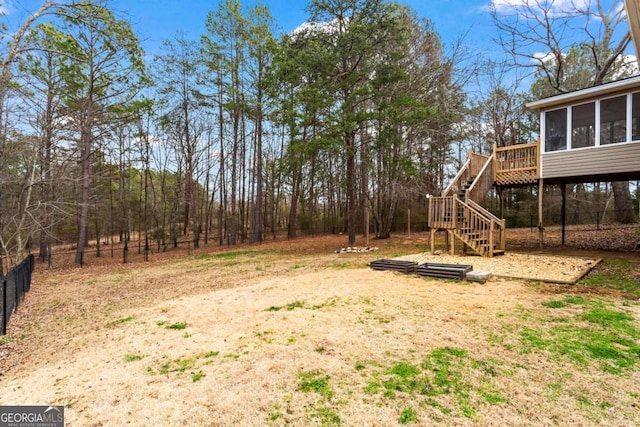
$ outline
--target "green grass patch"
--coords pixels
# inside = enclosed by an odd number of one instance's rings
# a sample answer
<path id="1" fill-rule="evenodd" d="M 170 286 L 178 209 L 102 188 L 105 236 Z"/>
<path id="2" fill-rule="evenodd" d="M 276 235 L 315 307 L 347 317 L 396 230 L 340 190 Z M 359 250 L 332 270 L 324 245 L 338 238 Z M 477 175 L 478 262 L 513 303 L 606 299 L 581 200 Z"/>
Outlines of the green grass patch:
<path id="1" fill-rule="evenodd" d="M 400 361 L 385 369 L 376 369 L 375 365 L 370 365 L 373 372 L 367 371 L 371 377 L 364 391 L 370 395 L 380 394 L 387 399 L 395 399 L 401 394 L 420 405 L 427 405 L 437 408 L 444 415 L 455 413 L 474 419 L 480 405 L 505 403 L 506 399 L 502 397 L 493 384 L 494 378 L 500 375 L 494 361 L 476 360 L 468 356 L 466 350 L 447 347 L 434 349 L 419 365 L 408 361 Z M 400 422 L 404 419 L 404 423 L 415 422 L 413 409 L 409 408 Z M 365 373 L 369 365 L 361 363 L 356 364 L 356 370 Z M 472 384 L 467 378 L 476 377 L 480 385 Z"/>
<path id="2" fill-rule="evenodd" d="M 106 325 L 107 328 L 112 328 L 116 326 L 124 323 L 129 322 L 135 319 L 135 317 L 133 316 L 126 316 L 128 317 L 121 318 L 111 322 L 108 322 Z"/>
<path id="3" fill-rule="evenodd" d="M 272 306 L 266 309 L 265 311 L 276 311 L 285 310 L 290 311 L 294 310 L 298 308 L 306 308 L 305 303 L 304 301 L 295 301 L 293 302 L 288 304 L 284 306 Z"/>
<path id="4" fill-rule="evenodd" d="M 203 371 L 196 371 L 198 372 L 193 372 L 191 373 L 191 377 L 193 382 L 197 382 L 207 375 L 202 372 Z"/>
<path id="5" fill-rule="evenodd" d="M 224 357 L 227 358 L 236 360 L 240 358 L 240 356 L 239 354 L 229 353 L 230 354 L 225 354 Z"/>
<path id="6" fill-rule="evenodd" d="M 178 322 L 167 325 L 165 328 L 167 329 L 176 330 L 184 330 L 188 326 L 187 323 L 181 322 Z"/>
<path id="7" fill-rule="evenodd" d="M 275 421 L 279 419 L 282 415 L 279 411 L 275 411 L 271 413 L 270 413 L 268 417 L 268 420 L 271 421 Z"/>
<path id="8" fill-rule="evenodd" d="M 339 415 L 331 408 L 321 403 L 317 405 L 314 411 L 312 412 L 311 417 L 319 423 L 319 425 L 328 427 L 341 425 L 341 419 Z"/>
<path id="9" fill-rule="evenodd" d="M 637 299 L 640 297 L 640 263 L 636 261 L 621 259 L 604 259 L 601 263 L 584 278 L 580 283 L 589 286 L 606 288 L 618 290 L 624 292 Z"/>
<path id="10" fill-rule="evenodd" d="M 309 308 L 313 310 L 318 310 L 322 309 L 326 307 L 335 307 L 337 304 L 339 298 L 337 297 L 333 297 L 328 299 L 322 303 L 313 305 L 313 306 L 306 308 Z"/>
<path id="11" fill-rule="evenodd" d="M 147 368 L 147 372 L 151 375 L 168 375 L 171 373 L 179 373 L 181 374 L 189 370 L 194 368 L 196 364 L 196 359 L 176 359 L 162 362 L 158 362 L 155 367 L 151 366 Z"/>
<path id="12" fill-rule="evenodd" d="M 416 412 L 413 408 L 410 407 L 406 407 L 401 413 L 399 419 L 400 424 L 405 425 L 413 422 L 417 422 L 418 418 Z"/>
<path id="13" fill-rule="evenodd" d="M 124 361 L 127 362 L 132 362 L 142 360 L 144 357 L 144 355 L 128 354 L 127 353 L 124 357 Z"/>
<path id="14" fill-rule="evenodd" d="M 0 336 L 0 345 L 5 345 L 11 342 L 11 338 L 8 336 Z"/>
<path id="15" fill-rule="evenodd" d="M 585 299 L 579 296 L 568 296 L 561 300 L 553 300 L 547 301 L 542 303 L 543 306 L 550 308 L 562 308 L 566 307 L 570 305 L 583 305 L 587 302 Z"/>
<path id="16" fill-rule="evenodd" d="M 549 352 L 554 359 L 561 360 L 568 360 L 577 366 L 585 369 L 594 364 L 605 372 L 620 374 L 626 369 L 636 366 L 640 360 L 640 345 L 637 341 L 640 337 L 640 332 L 634 324 L 634 317 L 629 314 L 597 301 L 584 302 L 582 312 L 565 322 L 557 322 L 554 326 L 544 329 L 536 329 L 528 327 L 523 327 L 520 332 L 520 352 L 525 353 L 538 350 Z"/>
<path id="17" fill-rule="evenodd" d="M 342 262 L 338 263 L 335 263 L 331 265 L 332 268 L 339 269 L 345 269 L 352 268 L 353 266 L 353 264 L 348 262 Z"/>
<path id="18" fill-rule="evenodd" d="M 329 400 L 333 395 L 333 391 L 329 384 L 329 376 L 318 371 L 314 371 L 312 372 L 301 372 L 298 376 L 300 380 L 299 386 L 300 390 L 306 393 L 312 391 L 319 394 Z"/>
<path id="19" fill-rule="evenodd" d="M 244 256 L 250 255 L 254 255 L 263 253 L 267 253 L 269 251 L 246 250 L 240 250 L 234 251 L 223 252 L 212 254 L 212 258 L 223 259 L 228 260 Z"/>

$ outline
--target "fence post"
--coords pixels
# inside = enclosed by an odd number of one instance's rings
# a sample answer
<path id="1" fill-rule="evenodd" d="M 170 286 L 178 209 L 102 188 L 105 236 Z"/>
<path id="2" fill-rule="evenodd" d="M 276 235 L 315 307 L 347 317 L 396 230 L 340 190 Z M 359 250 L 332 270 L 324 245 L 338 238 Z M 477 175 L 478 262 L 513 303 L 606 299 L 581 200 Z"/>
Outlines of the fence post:
<path id="1" fill-rule="evenodd" d="M 596 216 L 597 228 L 598 232 L 600 229 L 600 212 L 598 212 L 600 211 L 596 212 Z"/>
<path id="2" fill-rule="evenodd" d="M 7 294 L 6 290 L 7 282 L 4 276 L 1 280 L 2 292 L 2 329 L 1 334 L 4 335 L 6 334 L 6 329 L 7 319 L 6 314 Z"/>

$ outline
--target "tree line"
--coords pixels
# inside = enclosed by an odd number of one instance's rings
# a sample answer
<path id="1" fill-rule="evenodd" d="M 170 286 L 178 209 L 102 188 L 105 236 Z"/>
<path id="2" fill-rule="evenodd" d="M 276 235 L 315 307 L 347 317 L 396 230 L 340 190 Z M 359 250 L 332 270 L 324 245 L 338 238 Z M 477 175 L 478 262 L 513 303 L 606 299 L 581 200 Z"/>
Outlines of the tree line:
<path id="1" fill-rule="evenodd" d="M 494 142 L 501 146 L 530 141 L 537 130 L 535 119 L 522 108 L 533 91 L 504 83 L 498 64 L 478 59 L 460 45 L 445 46 L 430 20 L 418 17 L 408 6 L 381 0 L 313 0 L 307 5 L 308 21 L 290 34 L 280 34 L 267 6 L 243 7 L 238 0 L 223 0 L 203 18 L 206 30 L 197 41 L 178 33 L 167 39 L 152 57 L 146 56 L 129 21 L 105 0 L 58 2 L 45 1 L 15 32 L 4 31 L 5 54 L 0 82 L 0 248 L 13 264 L 27 251 L 37 247 L 42 260 L 50 256 L 52 245 L 74 241 L 77 264 L 82 264 L 87 242 L 117 239 L 125 243 L 136 233 L 147 246 L 168 247 L 187 235 L 195 247 L 210 241 L 231 245 L 246 241 L 258 242 L 283 232 L 291 239 L 298 233 L 341 232 L 352 245 L 370 221 L 375 237 L 388 238 L 403 211 L 411 208 L 417 217 L 426 216 L 426 194 L 438 194 L 465 159 L 466 148 L 487 152 Z M 474 97 L 467 90 L 478 75 L 486 92 Z M 554 68 L 544 61 L 534 80 L 544 88 L 545 70 Z"/>

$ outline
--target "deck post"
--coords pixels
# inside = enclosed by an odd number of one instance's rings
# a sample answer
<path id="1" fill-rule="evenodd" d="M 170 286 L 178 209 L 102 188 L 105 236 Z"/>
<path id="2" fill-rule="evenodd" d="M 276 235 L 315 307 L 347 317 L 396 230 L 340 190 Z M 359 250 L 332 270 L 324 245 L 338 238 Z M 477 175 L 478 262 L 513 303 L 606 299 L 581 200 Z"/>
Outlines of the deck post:
<path id="1" fill-rule="evenodd" d="M 565 244 L 565 239 L 566 217 L 566 184 L 564 183 L 563 182 L 560 186 L 562 199 L 561 218 L 562 229 L 561 232 L 561 243 L 563 247 Z"/>
<path id="2" fill-rule="evenodd" d="M 449 239 L 450 247 L 450 253 L 451 255 L 455 255 L 455 238 L 454 231 L 452 230 L 448 230 Z"/>
<path id="3" fill-rule="evenodd" d="M 497 182 L 497 145 L 495 142 L 493 145 L 493 152 L 492 150 L 493 156 L 493 171 L 492 182 Z"/>
<path id="4" fill-rule="evenodd" d="M 490 221 L 489 240 L 489 257 L 493 257 L 494 249 L 494 234 L 495 230 L 494 226 L 495 222 L 492 220 Z"/>
<path id="5" fill-rule="evenodd" d="M 539 182 L 538 197 L 538 218 L 539 240 L 539 248 L 541 249 L 543 248 L 544 240 L 543 213 L 543 199 L 544 183 L 544 179 L 540 178 Z"/>
<path id="6" fill-rule="evenodd" d="M 435 232 L 436 232 L 435 228 L 431 227 L 430 230 L 430 239 L 431 253 L 433 254 L 435 251 Z"/>

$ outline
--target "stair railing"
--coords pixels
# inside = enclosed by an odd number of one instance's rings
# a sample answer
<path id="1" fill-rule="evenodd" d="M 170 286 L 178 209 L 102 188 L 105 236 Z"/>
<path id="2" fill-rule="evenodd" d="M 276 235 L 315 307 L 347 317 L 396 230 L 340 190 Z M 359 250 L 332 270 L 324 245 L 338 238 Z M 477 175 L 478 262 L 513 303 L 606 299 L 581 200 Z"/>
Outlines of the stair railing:
<path id="1" fill-rule="evenodd" d="M 493 183 L 494 174 L 493 170 L 494 158 L 493 154 L 485 159 L 486 160 L 477 174 L 473 182 L 465 192 L 465 202 L 472 200 L 481 203 L 484 199 L 484 197 L 491 187 Z"/>
<path id="2" fill-rule="evenodd" d="M 453 196 L 429 197 L 429 226 L 435 229 L 441 229 L 452 230 L 457 237 L 481 255 L 488 254 L 492 257 L 495 244 L 499 241 L 499 248 L 504 250 L 504 236 L 505 222 L 489 212 L 473 201 L 466 203 L 453 194 Z M 458 217 L 461 208 L 463 213 L 461 218 Z M 487 242 L 481 244 L 477 242 Z"/>
<path id="3" fill-rule="evenodd" d="M 497 234 L 497 240 L 498 244 L 498 248 L 504 250 L 506 246 L 506 220 L 501 219 L 474 201 L 470 199 L 467 202 L 470 208 L 482 213 L 486 218 L 492 221 L 493 225 L 493 230 L 492 234 Z"/>
<path id="4" fill-rule="evenodd" d="M 470 178 L 469 172 L 471 161 L 471 156 L 469 156 L 467 160 L 460 169 L 457 174 L 447 188 L 442 192 L 441 196 L 450 196 L 457 193 L 462 187 L 464 181 Z"/>

